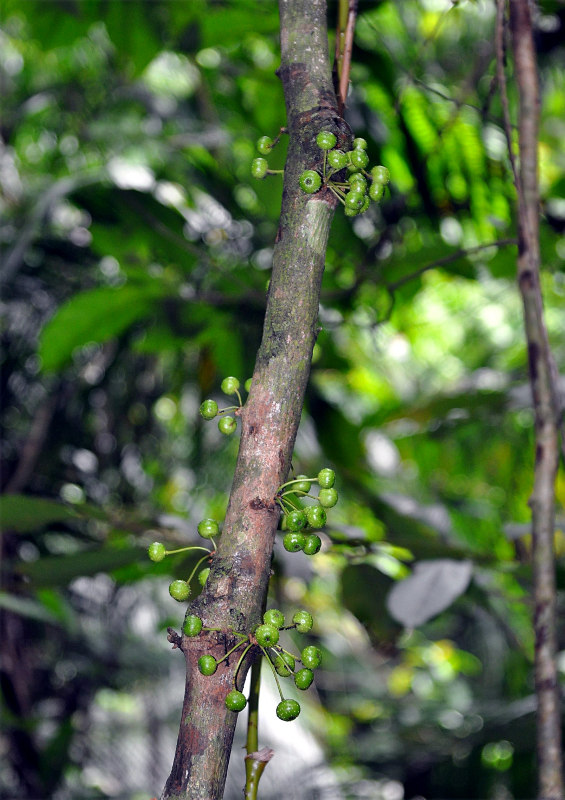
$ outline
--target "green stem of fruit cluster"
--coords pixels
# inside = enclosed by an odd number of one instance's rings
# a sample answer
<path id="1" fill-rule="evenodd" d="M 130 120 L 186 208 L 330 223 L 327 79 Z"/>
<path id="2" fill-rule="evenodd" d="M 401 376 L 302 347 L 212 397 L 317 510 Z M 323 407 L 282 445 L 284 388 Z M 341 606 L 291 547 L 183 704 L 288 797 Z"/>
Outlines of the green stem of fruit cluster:
<path id="1" fill-rule="evenodd" d="M 287 654 L 287 655 L 291 656 L 296 660 L 300 661 L 300 657 L 282 647 L 278 647 L 280 651 Z M 297 626 L 292 626 L 289 628 L 284 628 L 284 630 L 288 630 L 292 628 L 295 628 Z"/>
<path id="2" fill-rule="evenodd" d="M 266 658 L 274 677 L 281 699 L 281 700 L 285 700 L 284 696 L 282 692 L 281 686 L 276 671 L 272 662 L 265 648 L 261 647 L 262 652 Z"/>
<path id="3" fill-rule="evenodd" d="M 239 398 L 240 400 L 240 405 L 238 406 L 235 405 L 223 408 L 224 409 L 218 409 L 218 415 L 223 414 L 229 411 L 234 411 L 239 409 L 242 405 L 241 398 Z M 238 395 L 239 397 L 239 392 Z"/>
<path id="4" fill-rule="evenodd" d="M 248 651 L 253 645 L 249 644 L 241 655 L 237 664 L 236 668 L 234 672 L 233 683 L 235 689 L 236 687 L 236 680 L 238 671 L 244 657 Z M 217 661 L 218 664 L 227 659 L 232 652 L 243 646 L 243 641 L 240 641 L 225 654 L 222 658 Z"/>
<path id="5" fill-rule="evenodd" d="M 249 643 L 241 655 L 236 665 L 233 675 L 233 685 L 237 690 L 237 675 L 238 673 L 244 658 L 254 645 L 250 644 Z M 241 642 L 237 645 L 240 647 L 244 644 Z"/>
<path id="6" fill-rule="evenodd" d="M 300 494 L 300 499 L 305 498 L 307 497 L 313 499 L 317 499 L 313 496 L 308 493 L 304 492 L 303 493 L 298 490 L 290 490 L 286 492 L 284 492 L 279 496 L 280 498 L 281 499 L 289 495 Z"/>
<path id="7" fill-rule="evenodd" d="M 186 581 L 189 585 L 199 567 L 202 562 L 206 561 L 212 553 L 213 551 L 206 550 L 208 555 L 201 558 L 196 564 L 191 572 L 189 577 Z M 200 549 L 207 549 L 205 548 L 197 548 Z"/>
<path id="8" fill-rule="evenodd" d="M 282 484 L 279 488 L 278 492 L 287 487 L 295 484 L 303 482 L 308 481 L 312 483 L 318 481 L 317 477 L 313 478 L 301 477 L 303 478 L 299 478 L 293 479 Z"/>
<path id="9" fill-rule="evenodd" d="M 201 546 L 190 546 L 172 550 L 166 550 L 164 555 L 170 555 L 188 551 L 193 550 L 203 550 L 210 555 L 211 551 L 206 548 Z M 205 556 L 202 560 L 204 560 Z"/>

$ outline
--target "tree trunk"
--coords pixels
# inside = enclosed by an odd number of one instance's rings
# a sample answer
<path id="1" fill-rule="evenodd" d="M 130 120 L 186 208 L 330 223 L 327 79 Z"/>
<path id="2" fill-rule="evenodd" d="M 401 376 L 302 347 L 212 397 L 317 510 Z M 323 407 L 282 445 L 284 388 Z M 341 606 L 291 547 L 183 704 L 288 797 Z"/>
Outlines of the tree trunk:
<path id="1" fill-rule="evenodd" d="M 241 443 L 223 531 L 204 592 L 189 608 L 189 613 L 201 616 L 205 627 L 221 628 L 223 633 L 204 632 L 194 638 L 171 636 L 171 640 L 185 654 L 187 670 L 186 687 L 174 764 L 161 798 L 213 799 L 222 797 L 237 715 L 225 707 L 224 700 L 231 687 L 238 654 L 221 663 L 213 676 L 201 676 L 196 663 L 202 653 L 211 653 L 219 660 L 235 642 L 228 629 L 247 634 L 259 622 L 269 580 L 272 552 L 279 514 L 274 495 L 288 474 L 316 337 L 319 298 L 326 248 L 335 202 L 329 190 L 306 196 L 298 186 L 301 171 L 321 165 L 321 153 L 314 140 L 320 129 L 333 130 L 342 146 L 350 143 L 350 132 L 338 114 L 332 83 L 327 40 L 325 0 L 280 0 L 281 62 L 279 73 L 285 93 L 289 147 L 285 171 L 280 225 L 276 243 L 262 341 L 257 357 L 249 398 L 241 412 Z M 240 689 L 251 660 L 247 660 L 237 674 Z"/>

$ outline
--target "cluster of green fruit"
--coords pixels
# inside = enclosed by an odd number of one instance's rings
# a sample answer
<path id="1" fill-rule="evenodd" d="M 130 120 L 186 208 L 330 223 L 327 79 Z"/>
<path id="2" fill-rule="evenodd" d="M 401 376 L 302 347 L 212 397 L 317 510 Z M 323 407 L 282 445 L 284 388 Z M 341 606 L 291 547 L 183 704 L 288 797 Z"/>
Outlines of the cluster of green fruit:
<path id="1" fill-rule="evenodd" d="M 274 139 L 268 136 L 261 136 L 257 142 L 257 149 L 261 156 L 256 158 L 252 161 L 251 168 L 251 173 L 254 178 L 258 179 L 262 179 L 268 174 L 282 174 L 283 170 L 269 170 L 267 159 L 262 156 L 269 155 L 271 151 L 276 145 L 280 139 L 280 134 Z"/>
<path id="2" fill-rule="evenodd" d="M 338 501 L 338 493 L 334 487 L 335 479 L 335 473 L 332 469 L 323 468 L 314 479 L 302 474 L 282 485 L 277 492 L 276 500 L 283 510 L 283 514 L 280 525 L 282 530 L 286 532 L 283 539 L 283 546 L 289 552 L 297 552 L 301 550 L 308 555 L 315 555 L 321 548 L 321 538 L 313 531 L 321 528 L 326 524 L 327 518 L 326 509 L 335 506 Z M 313 483 L 318 483 L 320 488 L 317 496 L 308 494 Z M 303 507 L 300 501 L 304 496 L 314 500 L 314 504 Z"/>
<path id="3" fill-rule="evenodd" d="M 198 668 L 203 675 L 210 676 L 216 672 L 219 664 L 240 648 L 244 648 L 235 669 L 232 683 L 233 687 L 226 697 L 225 702 L 227 708 L 235 712 L 243 710 L 247 703 L 245 695 L 237 689 L 237 675 L 244 658 L 252 648 L 259 648 L 268 661 L 274 676 L 281 699 L 276 709 L 277 716 L 282 720 L 289 721 L 294 719 L 300 714 L 300 704 L 295 700 L 284 698 L 278 676 L 287 678 L 293 675 L 295 686 L 301 690 L 307 690 L 312 683 L 314 676 L 313 670 L 321 665 L 322 652 L 316 647 L 311 645 L 303 648 L 299 657 L 278 644 L 281 630 L 289 630 L 294 629 L 300 633 L 306 633 L 312 629 L 313 619 L 310 613 L 304 610 L 297 611 L 293 616 L 291 625 L 285 627 L 285 617 L 279 609 L 269 609 L 263 616 L 263 623 L 255 628 L 252 634 L 232 633 L 239 640 L 220 660 L 209 654 L 204 654 L 198 660 Z M 194 615 L 188 615 L 185 619 L 183 630 L 186 636 L 191 637 L 197 636 L 202 630 L 209 631 L 220 630 L 213 628 L 203 628 L 202 619 Z M 296 661 L 301 661 L 302 667 L 296 671 Z"/>
<path id="4" fill-rule="evenodd" d="M 221 384 L 221 389 L 224 394 L 229 395 L 237 395 L 239 402 L 238 406 L 229 406 L 220 410 L 217 403 L 214 399 L 207 399 L 203 401 L 200 407 L 200 413 L 203 418 L 207 420 L 213 420 L 217 415 L 222 415 L 229 411 L 236 411 L 240 409 L 242 405 L 242 399 L 239 391 L 240 387 L 240 383 L 238 379 L 232 376 L 224 378 Z M 230 415 L 225 416 L 221 416 L 218 422 L 218 427 L 220 432 L 226 435 L 230 435 L 234 433 L 237 427 L 236 419 Z M 248 391 L 250 384 L 250 379 L 245 385 Z"/>
<path id="5" fill-rule="evenodd" d="M 173 580 L 169 586 L 169 594 L 176 600 L 183 603 L 191 594 L 190 583 L 202 563 L 213 556 L 216 550 L 214 538 L 220 534 L 218 521 L 211 519 L 204 519 L 198 524 L 197 531 L 202 538 L 211 540 L 214 546 L 213 550 L 198 546 L 189 546 L 168 551 L 163 543 L 155 541 L 148 548 L 148 555 L 151 561 L 158 563 L 162 561 L 166 556 L 192 550 L 203 550 L 207 553 L 196 564 L 187 580 L 179 579 Z M 205 585 L 211 568 L 207 567 L 198 571 L 198 579 L 201 585 Z"/>
<path id="6" fill-rule="evenodd" d="M 369 169 L 369 158 L 366 152 L 367 142 L 362 138 L 354 138 L 353 149 L 349 151 L 335 149 L 337 141 L 336 136 L 331 131 L 321 131 L 316 138 L 317 145 L 324 152 L 322 174 L 312 169 L 305 170 L 299 178 L 300 186 L 305 193 L 310 194 L 318 192 L 323 186 L 329 188 L 344 206 L 346 216 L 355 216 L 365 212 L 369 208 L 371 200 L 378 202 L 383 198 L 385 186 L 390 182 L 390 174 L 388 169 L 380 164 Z M 343 174 L 339 180 L 332 179 L 345 169 L 347 170 L 347 179 Z"/>
<path id="7" fill-rule="evenodd" d="M 322 172 L 312 169 L 305 170 L 301 175 L 299 181 L 301 189 L 308 194 L 314 194 L 326 186 L 344 206 L 346 216 L 355 216 L 368 210 L 371 200 L 377 202 L 381 200 L 384 194 L 385 186 L 390 182 L 390 174 L 387 168 L 379 164 L 369 169 L 369 158 L 367 154 L 367 141 L 360 137 L 354 138 L 352 150 L 347 151 L 336 148 L 337 138 L 332 132 L 323 130 L 317 134 L 316 143 L 323 152 L 323 163 Z M 269 174 L 280 174 L 282 170 L 269 170 L 267 159 L 262 156 L 268 155 L 280 137 L 273 140 L 267 136 L 261 136 L 257 143 L 257 149 L 263 155 L 252 160 L 251 173 L 255 179 L 262 179 Z M 347 176 L 343 174 L 336 178 L 343 170 L 347 170 Z"/>

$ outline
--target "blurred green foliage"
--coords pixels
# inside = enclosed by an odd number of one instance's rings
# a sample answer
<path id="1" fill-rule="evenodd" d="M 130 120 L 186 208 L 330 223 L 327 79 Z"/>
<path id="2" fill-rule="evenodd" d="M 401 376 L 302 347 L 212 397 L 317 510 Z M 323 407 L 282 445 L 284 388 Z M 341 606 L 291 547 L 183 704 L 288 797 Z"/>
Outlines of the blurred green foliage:
<path id="1" fill-rule="evenodd" d="M 132 783 L 113 790 L 88 769 L 88 722 L 102 706 L 134 714 L 127 695 L 167 678 L 170 655 L 162 650 L 166 624 L 180 625 L 180 610 L 165 592 L 170 577 L 186 577 L 196 560 L 180 556 L 150 565 L 143 551 L 156 538 L 172 546 L 194 542 L 199 519 L 224 515 L 237 447 L 197 414 L 202 398 L 217 397 L 223 376 L 250 377 L 260 336 L 282 188 L 278 177 L 253 182 L 248 171 L 259 135 L 276 135 L 286 119 L 278 78 L 277 4 L 239 0 L 189 3 L 104 0 L 3 0 L 0 34 L 1 126 L 2 356 L 3 592 L 3 750 L 11 755 L 0 776 L 2 792 L 23 798 L 133 796 Z M 276 547 L 273 595 L 279 604 L 311 608 L 326 660 L 311 718 L 348 797 L 360 797 L 363 780 L 395 779 L 407 798 L 531 797 L 535 793 L 528 495 L 532 486 L 533 431 L 520 300 L 515 286 L 514 196 L 494 77 L 493 2 L 360 2 L 347 117 L 356 135 L 367 138 L 372 162 L 388 166 L 393 178 L 383 204 L 351 222 L 338 209 L 329 246 L 311 380 L 293 464 L 296 473 L 314 474 L 329 463 L 339 475 L 340 504 L 333 510 L 321 554 L 306 562 Z M 536 22 L 543 101 L 540 142 L 541 240 L 546 318 L 557 363 L 564 370 L 565 227 L 563 159 L 565 80 L 560 64 L 565 16 L 561 3 L 543 1 Z M 473 562 L 472 579 L 421 625 L 405 629 L 389 610 L 390 590 L 418 564 Z M 557 514 L 559 605 L 563 609 L 565 533 L 563 512 Z M 154 795 L 172 752 L 139 791 Z M 269 165 L 284 166 L 284 136 Z M 134 610 L 144 606 L 150 622 L 140 628 Z M 429 586 L 415 584 L 425 611 Z M 557 479 L 558 500 L 565 501 L 563 471 Z M 517 101 L 510 81 L 511 112 Z"/>

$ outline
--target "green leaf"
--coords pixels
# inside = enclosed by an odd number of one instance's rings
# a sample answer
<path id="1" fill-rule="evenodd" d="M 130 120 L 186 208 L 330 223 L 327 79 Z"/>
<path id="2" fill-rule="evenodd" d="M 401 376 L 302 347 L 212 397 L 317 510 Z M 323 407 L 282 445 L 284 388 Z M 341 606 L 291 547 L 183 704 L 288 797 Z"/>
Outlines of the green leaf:
<path id="1" fill-rule="evenodd" d="M 94 575 L 100 572 L 109 572 L 144 558 L 145 550 L 139 547 L 115 548 L 106 547 L 82 551 L 65 556 L 58 556 L 41 558 L 34 562 L 21 564 L 17 568 L 18 573 L 29 578 L 34 587 L 66 585 L 76 577 Z"/>
<path id="2" fill-rule="evenodd" d="M 7 494 L 0 497 L 0 524 L 2 529 L 20 532 L 26 532 L 35 531 L 54 522 L 60 522 L 77 518 L 76 512 L 71 508 L 58 501 L 26 495 Z"/>
<path id="3" fill-rule="evenodd" d="M 4 592 L 0 592 L 0 608 L 40 622 L 44 622 L 52 624 L 60 624 L 60 620 L 43 605 L 32 599 Z"/>
<path id="4" fill-rule="evenodd" d="M 58 372 L 70 363 L 74 350 L 92 342 L 103 343 L 119 335 L 136 321 L 150 315 L 151 311 L 158 299 L 165 295 L 167 291 L 165 286 L 156 281 L 141 284 L 127 284 L 118 288 L 99 288 L 79 293 L 62 306 L 52 319 L 45 325 L 40 336 L 39 353 L 44 372 Z"/>

